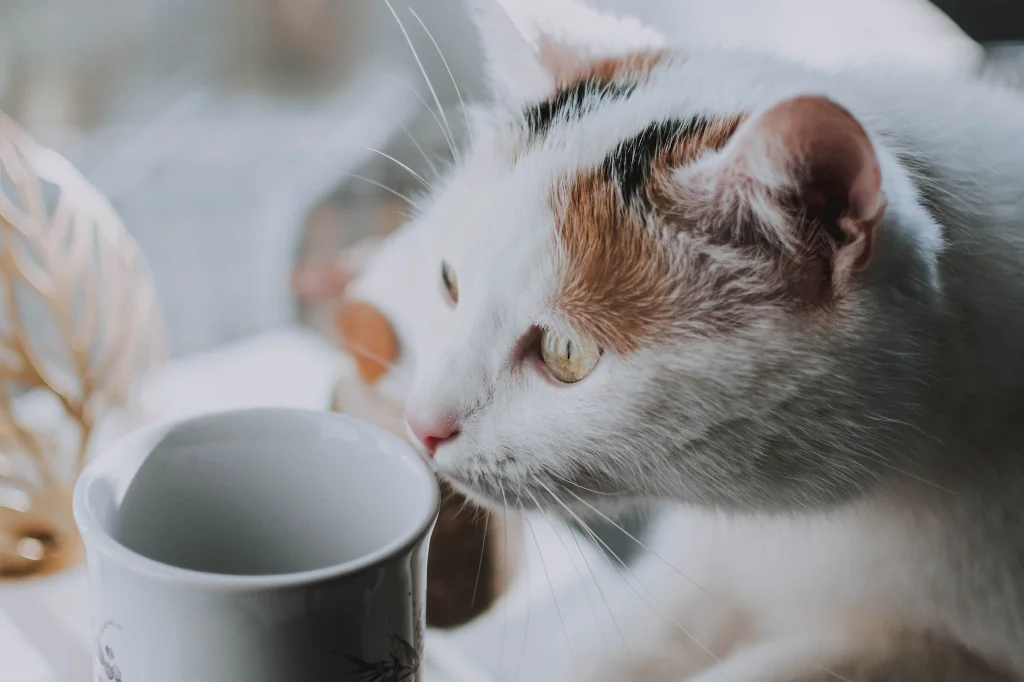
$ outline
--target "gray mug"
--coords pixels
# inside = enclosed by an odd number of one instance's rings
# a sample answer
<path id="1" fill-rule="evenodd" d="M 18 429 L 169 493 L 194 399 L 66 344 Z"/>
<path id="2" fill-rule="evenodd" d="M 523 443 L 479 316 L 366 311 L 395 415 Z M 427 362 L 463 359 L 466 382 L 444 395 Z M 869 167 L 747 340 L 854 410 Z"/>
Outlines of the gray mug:
<path id="1" fill-rule="evenodd" d="M 95 630 L 94 677 L 97 682 L 412 682 L 418 679 L 425 622 L 426 556 L 439 502 L 437 481 L 426 463 L 401 439 L 375 427 L 339 414 L 272 408 L 220 413 L 146 428 L 126 437 L 90 464 L 75 487 L 74 512 L 86 547 Z"/>

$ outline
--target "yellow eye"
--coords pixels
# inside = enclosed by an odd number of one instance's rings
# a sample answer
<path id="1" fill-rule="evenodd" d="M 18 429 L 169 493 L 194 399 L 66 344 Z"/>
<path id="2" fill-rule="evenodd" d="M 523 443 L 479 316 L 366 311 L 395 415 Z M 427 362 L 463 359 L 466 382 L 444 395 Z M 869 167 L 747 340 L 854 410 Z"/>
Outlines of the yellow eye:
<path id="1" fill-rule="evenodd" d="M 601 350 L 593 340 L 575 335 L 563 336 L 546 327 L 542 332 L 541 343 L 541 353 L 543 361 L 555 378 L 564 383 L 574 383 L 580 381 L 591 373 L 600 359 Z"/>
<path id="2" fill-rule="evenodd" d="M 446 262 L 442 262 L 441 267 L 441 278 L 447 292 L 452 302 L 457 304 L 458 300 L 458 281 L 454 270 Z"/>

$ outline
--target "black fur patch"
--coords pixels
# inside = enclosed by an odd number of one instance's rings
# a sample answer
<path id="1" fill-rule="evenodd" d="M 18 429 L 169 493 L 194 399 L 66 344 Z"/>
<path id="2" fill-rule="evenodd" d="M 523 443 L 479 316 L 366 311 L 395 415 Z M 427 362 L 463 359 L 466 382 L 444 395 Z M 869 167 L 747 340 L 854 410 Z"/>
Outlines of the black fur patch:
<path id="1" fill-rule="evenodd" d="M 556 122 L 567 122 L 580 119 L 584 114 L 596 108 L 600 103 L 611 100 L 619 100 L 628 98 L 636 88 L 636 84 L 611 81 L 602 81 L 595 78 L 589 78 L 561 88 L 552 98 L 527 107 L 524 114 L 528 132 L 531 138 L 543 137 Z"/>
<path id="2" fill-rule="evenodd" d="M 646 191 L 655 158 L 673 147 L 682 139 L 689 137 L 699 137 L 704 135 L 709 125 L 708 119 L 697 115 L 688 121 L 673 119 L 652 123 L 632 137 L 622 141 L 610 152 L 603 162 L 602 169 L 606 176 L 617 185 L 624 202 L 628 205 L 637 202 L 646 203 Z"/>

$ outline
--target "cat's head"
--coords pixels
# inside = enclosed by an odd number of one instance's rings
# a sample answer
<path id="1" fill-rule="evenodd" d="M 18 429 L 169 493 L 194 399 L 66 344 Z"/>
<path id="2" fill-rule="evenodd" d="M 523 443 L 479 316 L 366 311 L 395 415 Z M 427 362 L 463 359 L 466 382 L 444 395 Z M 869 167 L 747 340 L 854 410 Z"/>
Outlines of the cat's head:
<path id="1" fill-rule="evenodd" d="M 419 256 L 433 275 L 423 286 L 449 308 L 440 326 L 416 341 L 416 380 L 407 404 L 407 422 L 444 474 L 467 492 L 493 504 L 557 506 L 555 495 L 570 503 L 637 497 L 665 497 L 723 505 L 782 506 L 843 500 L 890 473 L 880 460 L 897 431 L 884 426 L 913 383 L 914 351 L 903 343 L 901 302 L 923 274 L 899 238 L 888 235 L 887 196 L 873 140 L 847 110 L 822 96 L 788 96 L 757 110 L 702 109 L 699 93 L 667 91 L 665 75 L 689 67 L 686 56 L 667 51 L 656 31 L 592 11 L 574 0 L 517 3 L 507 11 L 497 0 L 476 0 L 476 10 L 495 100 L 474 113 L 471 144 L 416 219 L 431 239 Z M 888 275 L 905 265 L 907 282 Z M 528 5 L 535 14 L 509 13 Z"/>

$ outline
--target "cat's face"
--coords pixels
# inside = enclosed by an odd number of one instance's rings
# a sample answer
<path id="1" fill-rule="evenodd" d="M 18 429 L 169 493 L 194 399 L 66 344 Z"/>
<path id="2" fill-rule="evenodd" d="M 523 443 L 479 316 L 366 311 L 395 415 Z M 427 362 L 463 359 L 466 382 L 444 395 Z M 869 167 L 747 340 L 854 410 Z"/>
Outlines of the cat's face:
<path id="1" fill-rule="evenodd" d="M 637 497 L 669 497 L 720 504 L 774 505 L 846 496 L 879 475 L 868 459 L 834 461 L 837 439 L 859 437 L 858 425 L 840 426 L 843 410 L 857 409 L 867 396 L 842 351 L 873 342 L 863 329 L 881 304 L 868 285 L 872 252 L 885 210 L 879 166 L 868 136 L 848 112 L 822 97 L 796 97 L 762 111 L 702 112 L 692 104 L 667 102 L 656 93 L 659 72 L 686 67 L 684 58 L 661 51 L 654 34 L 631 23 L 608 35 L 608 21 L 568 0 L 545 3 L 578 14 L 577 33 L 596 25 L 604 41 L 588 49 L 544 34 L 535 48 L 523 39 L 493 0 L 479 0 L 481 23 L 498 94 L 493 108 L 478 113 L 471 146 L 416 219 L 430 235 L 424 292 L 448 308 L 436 329 L 416 340 L 417 373 L 406 414 L 410 428 L 433 455 L 437 468 L 464 490 L 492 504 L 531 506 Z"/>

